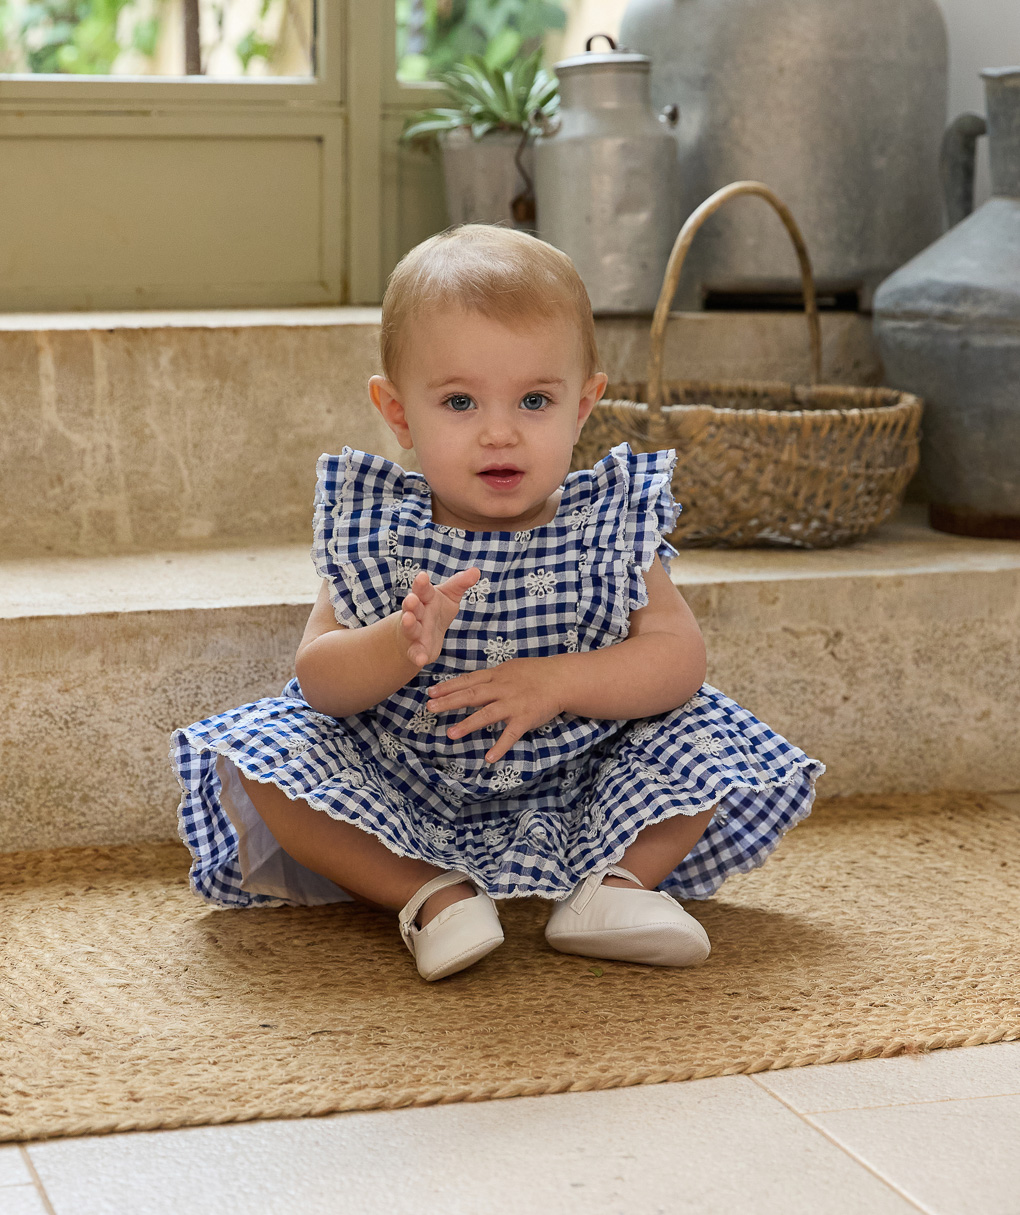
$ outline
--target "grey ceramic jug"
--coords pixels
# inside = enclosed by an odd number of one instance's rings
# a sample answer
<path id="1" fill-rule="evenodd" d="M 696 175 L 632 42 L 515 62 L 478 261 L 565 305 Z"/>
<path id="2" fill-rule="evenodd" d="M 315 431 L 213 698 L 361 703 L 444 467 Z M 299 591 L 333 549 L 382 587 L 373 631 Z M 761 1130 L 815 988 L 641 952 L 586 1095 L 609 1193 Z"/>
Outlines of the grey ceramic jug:
<path id="1" fill-rule="evenodd" d="M 629 0 L 620 26 L 620 42 L 651 57 L 651 101 L 654 108 L 677 103 L 682 220 L 716 190 L 735 180 L 754 179 L 769 184 L 793 212 L 808 244 L 819 294 L 868 309 L 877 284 L 941 234 L 942 222 L 939 194 L 939 144 L 946 117 L 947 45 L 945 26 L 937 0 Z M 699 309 L 704 301 L 758 301 L 773 295 L 799 297 L 801 283 L 791 271 L 787 237 L 768 208 L 739 205 L 713 219 L 691 256 L 676 306 Z"/>
<path id="2" fill-rule="evenodd" d="M 874 300 L 875 330 L 889 385 L 916 393 L 925 399 L 921 465 L 933 528 L 966 535 L 1020 539 L 1020 67 L 982 71 L 986 89 L 993 197 L 882 283 Z M 973 143 L 985 125 L 976 115 L 964 115 L 946 132 L 944 170 L 950 221 L 970 209 L 973 197 Z"/>

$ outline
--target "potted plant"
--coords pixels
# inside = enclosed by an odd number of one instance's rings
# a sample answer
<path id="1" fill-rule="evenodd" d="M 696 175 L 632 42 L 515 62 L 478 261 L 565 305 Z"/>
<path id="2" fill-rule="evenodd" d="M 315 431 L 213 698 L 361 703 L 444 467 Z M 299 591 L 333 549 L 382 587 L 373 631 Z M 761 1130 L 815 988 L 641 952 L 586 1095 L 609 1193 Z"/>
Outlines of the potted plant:
<path id="1" fill-rule="evenodd" d="M 407 120 L 400 139 L 422 146 L 438 146 L 441 150 L 448 215 L 451 223 L 478 222 L 489 223 L 504 222 L 534 232 L 533 151 L 529 144 L 532 128 L 529 116 L 537 110 L 550 119 L 557 111 L 559 102 L 557 78 L 541 66 L 541 47 L 531 55 L 506 67 L 491 67 L 482 57 L 473 55 L 439 77 L 448 92 L 451 106 L 422 111 Z"/>

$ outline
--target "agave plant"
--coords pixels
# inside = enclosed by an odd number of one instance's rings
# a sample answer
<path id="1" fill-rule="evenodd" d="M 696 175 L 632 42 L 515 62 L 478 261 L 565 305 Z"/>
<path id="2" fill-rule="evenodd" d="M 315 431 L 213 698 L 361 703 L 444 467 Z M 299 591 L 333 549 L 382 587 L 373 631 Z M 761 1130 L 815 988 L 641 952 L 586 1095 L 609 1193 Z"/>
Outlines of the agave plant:
<path id="1" fill-rule="evenodd" d="M 473 55 L 439 77 L 450 95 L 451 107 L 425 110 L 408 118 L 401 136 L 403 141 L 433 146 L 439 134 L 463 127 L 469 127 L 476 141 L 491 131 L 523 131 L 531 127 L 530 117 L 537 109 L 550 118 L 558 111 L 559 102 L 557 78 L 541 66 L 541 47 L 531 55 L 504 68 L 489 67 L 481 56 Z"/>

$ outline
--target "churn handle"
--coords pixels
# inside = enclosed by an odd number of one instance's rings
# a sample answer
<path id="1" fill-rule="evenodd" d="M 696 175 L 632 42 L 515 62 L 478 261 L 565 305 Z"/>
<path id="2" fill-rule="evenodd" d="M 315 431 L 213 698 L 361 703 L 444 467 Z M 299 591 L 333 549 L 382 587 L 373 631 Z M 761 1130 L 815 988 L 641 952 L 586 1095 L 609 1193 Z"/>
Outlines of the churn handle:
<path id="1" fill-rule="evenodd" d="M 940 169 L 949 228 L 954 226 L 972 213 L 974 205 L 974 195 L 976 148 L 978 137 L 987 134 L 987 122 L 982 116 L 971 113 L 962 113 L 950 124 L 943 137 L 940 155 Z"/>
<path id="2" fill-rule="evenodd" d="M 679 232 L 671 252 L 652 321 L 647 379 L 650 414 L 657 419 L 663 404 L 663 358 L 666 329 L 671 304 L 676 292 L 683 264 L 697 231 L 706 220 L 731 198 L 745 194 L 762 196 L 777 211 L 794 244 L 800 265 L 806 315 L 809 329 L 811 361 L 811 384 L 817 384 L 821 376 L 821 339 L 814 281 L 808 252 L 800 231 L 789 209 L 766 184 L 754 181 L 740 181 L 726 186 L 712 195 L 690 215 Z"/>

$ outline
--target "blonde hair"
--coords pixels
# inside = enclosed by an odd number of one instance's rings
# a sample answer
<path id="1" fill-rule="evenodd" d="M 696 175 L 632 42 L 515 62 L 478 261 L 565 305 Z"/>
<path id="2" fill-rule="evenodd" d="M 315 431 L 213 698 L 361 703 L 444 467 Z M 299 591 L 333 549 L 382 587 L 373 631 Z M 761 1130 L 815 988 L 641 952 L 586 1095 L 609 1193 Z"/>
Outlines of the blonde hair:
<path id="1" fill-rule="evenodd" d="M 589 377 L 599 369 L 599 359 L 589 296 L 570 258 L 552 245 L 520 231 L 496 225 L 468 224 L 449 229 L 420 243 L 401 260 L 391 274 L 383 300 L 380 344 L 383 372 L 390 380 L 397 369 L 409 321 L 426 311 L 457 306 L 508 325 L 524 321 L 551 319 L 564 308 L 573 313 L 578 326 L 585 377 Z"/>

